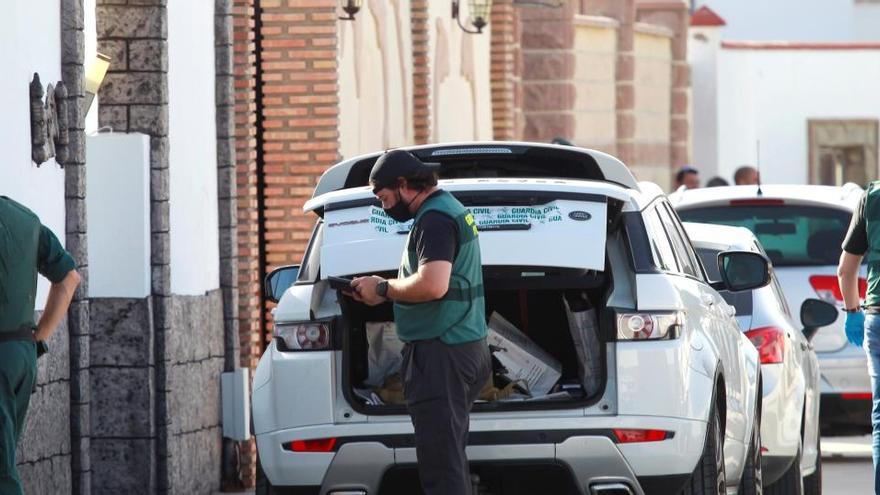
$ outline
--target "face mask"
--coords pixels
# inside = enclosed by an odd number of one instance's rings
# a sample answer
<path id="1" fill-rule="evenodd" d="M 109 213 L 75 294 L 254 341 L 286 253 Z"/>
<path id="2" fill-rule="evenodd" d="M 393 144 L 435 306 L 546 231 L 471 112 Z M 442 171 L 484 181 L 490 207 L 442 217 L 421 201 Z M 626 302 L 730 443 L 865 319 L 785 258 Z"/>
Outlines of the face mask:
<path id="1" fill-rule="evenodd" d="M 390 208 L 384 209 L 384 212 L 390 217 L 396 221 L 402 223 L 407 221 L 413 218 L 413 214 L 409 211 L 409 204 L 405 204 L 399 190 L 398 191 L 397 195 L 398 201 Z"/>

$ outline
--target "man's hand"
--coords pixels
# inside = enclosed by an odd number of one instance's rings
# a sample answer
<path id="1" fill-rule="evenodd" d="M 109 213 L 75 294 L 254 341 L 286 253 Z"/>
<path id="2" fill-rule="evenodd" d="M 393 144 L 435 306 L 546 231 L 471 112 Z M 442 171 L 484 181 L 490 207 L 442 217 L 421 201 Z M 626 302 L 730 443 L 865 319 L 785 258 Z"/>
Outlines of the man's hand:
<path id="1" fill-rule="evenodd" d="M 862 347 L 864 336 L 864 328 L 865 316 L 863 312 L 860 310 L 855 312 L 847 312 L 845 319 L 845 333 L 849 342 L 859 347 Z"/>
<path id="2" fill-rule="evenodd" d="M 386 298 L 379 296 L 376 290 L 377 285 L 385 279 L 375 275 L 373 276 L 355 278 L 352 282 L 353 291 L 352 296 L 355 300 L 371 306 L 375 306 L 386 301 Z"/>
<path id="3" fill-rule="evenodd" d="M 53 283 L 50 287 L 48 298 L 42 316 L 39 320 L 35 334 L 35 340 L 40 341 L 48 341 L 58 325 L 67 311 L 76 289 L 80 285 L 81 278 L 75 270 L 71 270 L 61 282 Z"/>

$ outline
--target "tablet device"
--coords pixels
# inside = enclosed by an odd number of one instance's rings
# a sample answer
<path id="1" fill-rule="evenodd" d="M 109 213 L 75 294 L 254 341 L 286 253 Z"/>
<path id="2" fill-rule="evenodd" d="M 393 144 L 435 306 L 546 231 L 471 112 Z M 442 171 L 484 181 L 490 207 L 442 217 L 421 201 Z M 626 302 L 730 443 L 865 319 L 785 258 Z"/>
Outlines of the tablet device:
<path id="1" fill-rule="evenodd" d="M 331 287 L 338 290 L 353 290 L 351 286 L 352 279 L 344 278 L 340 277 L 328 276 L 327 279 L 330 286 Z"/>

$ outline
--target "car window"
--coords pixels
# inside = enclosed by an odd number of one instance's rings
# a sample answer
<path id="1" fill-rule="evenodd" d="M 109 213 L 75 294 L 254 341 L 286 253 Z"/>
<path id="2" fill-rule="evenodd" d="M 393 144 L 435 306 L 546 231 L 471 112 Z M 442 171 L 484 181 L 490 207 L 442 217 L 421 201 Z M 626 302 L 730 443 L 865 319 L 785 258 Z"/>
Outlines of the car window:
<path id="1" fill-rule="evenodd" d="M 668 235 L 672 243 L 673 250 L 679 263 L 681 273 L 703 280 L 702 270 L 689 242 L 686 237 L 683 237 L 678 225 L 677 220 L 664 204 L 659 204 L 657 207 L 661 220 Z"/>
<path id="2" fill-rule="evenodd" d="M 663 270 L 675 272 L 679 271 L 674 254 L 662 222 L 655 208 L 651 207 L 644 210 L 643 215 L 645 226 L 651 245 L 655 263 L 657 267 Z"/>
<path id="3" fill-rule="evenodd" d="M 720 224 L 745 227 L 752 231 L 761 243 L 768 257 L 775 267 L 814 265 L 837 265 L 841 251 L 841 245 L 849 224 L 851 213 L 841 209 L 814 206 L 792 205 L 752 205 L 694 208 L 683 209 L 677 213 L 683 221 Z"/>
<path id="4" fill-rule="evenodd" d="M 724 298 L 726 302 L 735 308 L 737 316 L 747 316 L 753 314 L 753 291 L 747 291 L 734 293 L 724 290 L 718 290 L 719 294 Z M 697 248 L 696 251 L 701 260 L 706 272 L 709 281 L 720 281 L 721 277 L 717 262 L 717 257 L 721 250 L 705 248 Z"/>
<path id="5" fill-rule="evenodd" d="M 320 275 L 320 258 L 321 247 L 323 243 L 323 222 L 319 220 L 314 228 L 307 248 L 302 261 L 299 274 L 297 279 L 297 283 L 313 283 L 317 281 Z"/>

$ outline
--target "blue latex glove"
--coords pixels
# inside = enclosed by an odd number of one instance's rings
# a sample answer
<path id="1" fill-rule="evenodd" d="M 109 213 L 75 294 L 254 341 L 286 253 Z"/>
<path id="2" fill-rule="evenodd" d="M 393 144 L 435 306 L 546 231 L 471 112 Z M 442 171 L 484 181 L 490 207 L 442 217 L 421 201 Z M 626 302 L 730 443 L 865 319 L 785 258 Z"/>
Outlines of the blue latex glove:
<path id="1" fill-rule="evenodd" d="M 845 322 L 845 332 L 849 342 L 859 347 L 862 347 L 864 336 L 864 329 L 865 315 L 861 310 L 856 312 L 846 313 Z"/>

